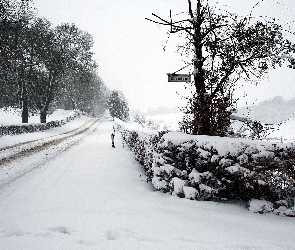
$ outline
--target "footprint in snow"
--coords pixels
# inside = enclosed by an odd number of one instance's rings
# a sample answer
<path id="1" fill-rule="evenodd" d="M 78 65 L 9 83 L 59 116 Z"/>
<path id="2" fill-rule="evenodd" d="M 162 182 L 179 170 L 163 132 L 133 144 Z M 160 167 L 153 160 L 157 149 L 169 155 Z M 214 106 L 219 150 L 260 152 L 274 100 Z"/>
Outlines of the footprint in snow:
<path id="1" fill-rule="evenodd" d="M 94 246 L 98 244 L 98 243 L 94 241 L 84 240 L 80 240 L 76 242 L 79 243 L 77 244 L 88 246 Z"/>
<path id="2" fill-rule="evenodd" d="M 121 230 L 111 230 L 106 232 L 106 236 L 108 240 L 116 240 L 121 237 L 122 232 L 119 231 Z"/>
<path id="3" fill-rule="evenodd" d="M 8 237 L 19 236 L 23 236 L 28 234 L 30 233 L 26 233 L 20 230 L 12 230 L 14 231 L 10 231 L 6 232 L 6 236 Z"/>
<path id="4" fill-rule="evenodd" d="M 120 238 L 136 238 L 135 235 L 136 234 L 132 231 L 124 228 L 118 228 L 120 229 L 116 229 L 110 230 L 105 233 L 105 237 L 109 240 L 118 240 Z"/>
<path id="5" fill-rule="evenodd" d="M 47 229 L 53 232 L 57 232 L 62 234 L 69 235 L 73 233 L 73 230 L 70 229 L 64 226 L 61 226 L 57 227 L 49 228 Z"/>

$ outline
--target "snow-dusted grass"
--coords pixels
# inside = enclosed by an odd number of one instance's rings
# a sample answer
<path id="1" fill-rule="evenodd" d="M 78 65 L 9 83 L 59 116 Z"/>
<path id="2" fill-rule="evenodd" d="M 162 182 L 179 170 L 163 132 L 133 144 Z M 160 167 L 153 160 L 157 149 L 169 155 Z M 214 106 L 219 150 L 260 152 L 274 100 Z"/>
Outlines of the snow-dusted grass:
<path id="1" fill-rule="evenodd" d="M 115 142 L 116 148 L 112 148 L 110 136 L 113 128 L 113 122 L 104 120 L 92 134 L 79 144 L 71 148 L 48 162 L 44 161 L 44 155 L 37 155 L 35 161 L 40 162 L 39 168 L 23 177 L 0 192 L 0 249 L 9 250 L 21 249 L 26 250 L 37 250 L 68 249 L 75 250 L 92 249 L 109 250 L 140 249 L 144 250 L 157 249 L 173 249 L 177 250 L 190 249 L 230 249 L 289 250 L 294 249 L 295 243 L 294 218 L 282 217 L 267 214 L 263 215 L 251 213 L 238 204 L 194 201 L 179 198 L 156 191 L 152 187 L 150 183 L 146 183 L 141 166 L 133 160 L 133 156 L 129 149 L 123 146 L 119 133 L 116 133 Z M 6 137 L 14 138 L 14 142 L 22 140 L 24 135 L 4 136 L 0 140 Z M 70 122 L 71 126 L 84 119 L 83 117 Z M 66 130 L 66 126 L 55 130 L 61 129 Z"/>

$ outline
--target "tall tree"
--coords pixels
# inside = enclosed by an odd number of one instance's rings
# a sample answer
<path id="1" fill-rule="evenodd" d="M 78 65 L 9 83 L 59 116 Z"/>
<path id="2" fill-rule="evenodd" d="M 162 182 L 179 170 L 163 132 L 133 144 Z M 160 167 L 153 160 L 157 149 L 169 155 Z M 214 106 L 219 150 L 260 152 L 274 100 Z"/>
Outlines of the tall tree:
<path id="1" fill-rule="evenodd" d="M 34 16 L 30 2 L 29 0 L 18 1 L 4 0 L 0 2 L 0 83 L 1 81 L 0 90 L 0 101 L 1 105 L 13 105 L 11 106 L 25 105 L 25 110 L 27 107 L 26 102 L 23 98 L 26 94 L 26 90 L 24 87 L 24 83 L 26 76 L 26 71 L 29 66 L 26 61 L 26 58 L 23 52 L 26 47 L 23 42 L 27 32 L 27 28 L 30 21 Z M 23 119 L 23 122 L 27 122 L 27 119 Z"/>
<path id="2" fill-rule="evenodd" d="M 106 108 L 106 98 L 105 96 L 107 91 L 104 84 L 102 80 L 98 75 L 96 71 L 96 67 L 93 67 L 93 70 L 81 68 L 75 71 L 71 70 L 67 71 L 64 75 L 62 79 L 62 88 L 60 94 L 60 98 L 59 104 L 63 103 L 64 107 L 67 109 L 78 109 L 94 116 L 97 116 L 103 112 Z"/>
<path id="3" fill-rule="evenodd" d="M 44 86 L 44 58 L 43 54 L 46 53 L 48 46 L 52 41 L 53 37 L 51 33 L 51 25 L 49 21 L 43 18 L 34 18 L 28 25 L 25 29 L 25 34 L 23 37 L 22 44 L 23 64 L 22 62 L 23 70 L 23 79 L 21 83 L 22 93 L 21 99 L 22 103 L 22 118 L 23 122 L 28 122 L 28 114 L 29 110 L 35 112 L 38 108 L 38 104 L 43 96 L 41 90 Z"/>
<path id="4" fill-rule="evenodd" d="M 93 52 L 91 51 L 93 44 L 93 39 L 91 35 L 79 29 L 73 24 L 62 24 L 52 29 L 50 22 L 44 18 L 40 18 L 35 15 L 30 4 L 31 0 L 4 0 L 0 2 L 0 106 L 12 106 L 22 108 L 22 122 L 28 122 L 29 112 L 40 112 L 40 121 L 44 124 L 50 106 L 54 105 L 58 97 L 66 98 L 72 102 L 72 107 L 96 115 L 103 111 L 106 107 L 106 100 L 107 90 L 104 84 L 97 74 L 96 70 L 97 66 L 93 59 Z"/>
<path id="5" fill-rule="evenodd" d="M 129 117 L 129 111 L 128 104 L 123 93 L 121 91 L 115 90 L 111 92 L 108 102 L 108 106 L 110 113 L 113 118 L 118 118 L 124 121 L 126 121 Z"/>
<path id="6" fill-rule="evenodd" d="M 173 21 L 164 19 L 154 14 L 155 20 L 147 19 L 150 21 L 163 25 L 170 26 L 170 33 L 181 33 L 186 41 L 183 45 L 179 45 L 178 49 L 185 57 L 190 57 L 193 66 L 194 86 L 194 93 L 187 106 L 185 119 L 182 123 L 182 129 L 193 134 L 218 135 L 226 135 L 227 129 L 230 122 L 230 115 L 231 97 L 237 82 L 241 77 L 249 81 L 260 79 L 272 68 L 281 64 L 283 60 L 289 60 L 290 64 L 294 63 L 294 59 L 295 45 L 283 38 L 283 28 L 271 19 L 267 21 L 263 20 L 255 20 L 251 15 L 247 17 L 240 17 L 237 15 L 224 12 L 219 13 L 216 8 L 210 7 L 208 3 L 202 4 L 201 0 L 197 0 L 197 9 L 193 12 L 191 0 L 188 0 L 188 16 L 182 20 Z"/>
<path id="7" fill-rule="evenodd" d="M 53 42 L 50 43 L 44 55 L 44 60 L 46 80 L 46 85 L 44 89 L 44 97 L 39 106 L 40 112 L 40 119 L 41 123 L 46 122 L 46 118 L 49 106 L 62 86 L 61 82 L 65 73 L 71 71 L 77 71 L 81 67 L 85 69 L 90 69 L 93 65 L 93 61 L 92 59 L 93 53 L 91 49 L 93 45 L 93 39 L 91 35 L 78 29 L 73 23 L 72 25 L 66 24 L 58 25 L 54 30 L 54 37 Z"/>

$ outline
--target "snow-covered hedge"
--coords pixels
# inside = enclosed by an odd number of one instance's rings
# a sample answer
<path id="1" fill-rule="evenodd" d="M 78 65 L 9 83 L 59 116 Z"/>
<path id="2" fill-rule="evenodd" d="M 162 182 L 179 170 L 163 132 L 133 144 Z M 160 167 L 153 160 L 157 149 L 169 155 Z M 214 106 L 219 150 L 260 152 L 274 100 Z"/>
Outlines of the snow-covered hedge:
<path id="1" fill-rule="evenodd" d="M 165 192 L 169 192 L 173 195 L 189 199 L 203 200 L 216 199 L 232 200 L 237 199 L 249 202 L 249 210 L 257 212 L 271 212 L 291 216 L 295 216 L 294 200 L 295 196 L 295 147 L 289 144 L 284 147 L 265 142 L 234 138 L 199 136 L 193 136 L 178 132 L 160 133 L 134 130 L 121 123 L 119 125 L 125 143 L 133 150 L 135 158 L 143 165 L 148 179 L 156 189 Z"/>
<path id="2" fill-rule="evenodd" d="M 80 117 L 81 113 L 80 111 L 74 111 L 69 115 L 64 118 L 65 119 L 60 120 L 52 121 L 45 123 L 40 123 L 24 124 L 10 125 L 6 125 L 0 126 L 0 136 L 7 135 L 13 135 L 41 131 L 48 130 L 48 129 L 61 126 L 73 120 L 78 117 Z"/>

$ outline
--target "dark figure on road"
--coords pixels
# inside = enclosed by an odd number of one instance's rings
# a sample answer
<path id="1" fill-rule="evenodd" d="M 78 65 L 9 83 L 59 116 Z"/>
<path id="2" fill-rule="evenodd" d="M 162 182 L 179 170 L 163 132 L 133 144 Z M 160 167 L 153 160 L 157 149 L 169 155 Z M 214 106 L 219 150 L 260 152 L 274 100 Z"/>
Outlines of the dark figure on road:
<path id="1" fill-rule="evenodd" d="M 115 148 L 114 141 L 115 134 L 113 132 L 111 135 L 112 145 L 112 147 Z"/>

